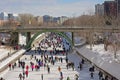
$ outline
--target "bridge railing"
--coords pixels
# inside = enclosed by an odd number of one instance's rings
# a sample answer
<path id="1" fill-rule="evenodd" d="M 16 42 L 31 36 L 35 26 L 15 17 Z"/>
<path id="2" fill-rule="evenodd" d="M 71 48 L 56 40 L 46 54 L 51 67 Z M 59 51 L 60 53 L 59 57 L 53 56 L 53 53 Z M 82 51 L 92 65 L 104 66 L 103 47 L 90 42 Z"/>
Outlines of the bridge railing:
<path id="1" fill-rule="evenodd" d="M 51 29 L 52 30 L 53 29 L 54 30 L 58 29 L 56 30 L 62 30 L 60 31 L 65 30 L 83 30 L 96 31 L 101 31 L 99 30 L 104 31 L 102 32 L 109 30 L 107 31 L 116 32 L 120 32 L 120 27 L 108 26 L 102 27 L 98 27 L 84 26 L 50 26 L 52 27 L 46 26 L 1 26 L 0 29 L 0 31 L 8 31 L 21 30 L 39 30 L 37 29 L 42 30 L 49 29 L 47 30 Z"/>

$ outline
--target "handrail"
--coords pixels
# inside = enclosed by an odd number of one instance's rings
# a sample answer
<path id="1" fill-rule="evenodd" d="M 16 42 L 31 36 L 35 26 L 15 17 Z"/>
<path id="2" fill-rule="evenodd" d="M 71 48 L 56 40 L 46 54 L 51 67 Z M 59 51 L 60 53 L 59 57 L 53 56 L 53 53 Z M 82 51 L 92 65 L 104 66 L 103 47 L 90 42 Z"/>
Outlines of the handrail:
<path id="1" fill-rule="evenodd" d="M 7 26 L 3 27 L 0 27 L 0 31 L 16 31 L 29 30 L 36 30 L 34 31 L 39 30 L 60 30 L 58 31 L 62 30 L 60 31 L 71 30 L 71 31 L 74 30 L 72 31 L 76 30 L 74 31 L 81 30 L 88 30 L 86 31 L 94 29 L 95 31 L 99 31 L 104 32 L 104 31 L 115 32 L 120 32 L 120 27 L 113 27 L 109 26 L 108 28 L 108 26 L 104 27 L 91 27 L 77 26 L 72 27 L 68 26 L 58 26 L 56 27 L 52 26 L 54 27 L 40 26 L 32 26 L 26 27 L 28 26 L 14 27 Z"/>

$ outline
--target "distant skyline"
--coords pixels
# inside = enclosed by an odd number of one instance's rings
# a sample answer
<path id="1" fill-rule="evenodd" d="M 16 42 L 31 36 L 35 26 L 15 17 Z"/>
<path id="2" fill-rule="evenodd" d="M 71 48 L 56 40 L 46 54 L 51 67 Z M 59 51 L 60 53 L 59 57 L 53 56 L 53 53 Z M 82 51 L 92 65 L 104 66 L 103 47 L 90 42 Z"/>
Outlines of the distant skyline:
<path id="1" fill-rule="evenodd" d="M 103 3 L 106 0 L 3 0 L 5 1 L 1 1 L 0 4 L 0 12 L 15 13 L 28 13 L 32 14 L 36 16 L 41 16 L 46 15 L 57 16 L 55 17 L 60 16 L 65 16 L 72 17 L 79 16 L 83 14 L 89 14 L 87 13 L 93 14 L 95 10 L 95 4 Z"/>

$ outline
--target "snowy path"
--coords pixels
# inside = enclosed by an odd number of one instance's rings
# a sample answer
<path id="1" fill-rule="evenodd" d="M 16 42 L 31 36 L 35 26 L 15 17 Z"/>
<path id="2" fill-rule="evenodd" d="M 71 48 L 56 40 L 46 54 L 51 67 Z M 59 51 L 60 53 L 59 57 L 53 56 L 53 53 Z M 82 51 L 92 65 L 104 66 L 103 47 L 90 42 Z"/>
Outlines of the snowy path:
<path id="1" fill-rule="evenodd" d="M 2 49 L 0 45 L 0 60 L 1 60 L 5 57 L 8 56 L 8 52 L 9 54 L 9 55 L 13 53 L 14 52 L 16 51 L 12 49 L 11 50 L 5 47 L 2 47 Z"/>
<path id="2" fill-rule="evenodd" d="M 44 80 L 59 80 L 60 75 L 58 70 L 58 66 L 60 66 L 63 73 L 64 79 L 62 80 L 67 80 L 65 79 L 69 76 L 71 80 L 75 80 L 74 77 L 75 74 L 77 74 L 81 77 L 80 78 L 79 80 L 98 80 L 97 70 L 95 73 L 95 76 L 97 76 L 93 79 L 90 78 L 90 72 L 88 70 L 90 66 L 90 64 L 88 63 L 86 63 L 82 66 L 84 67 L 83 70 L 80 71 L 77 67 L 78 67 L 79 60 L 80 61 L 81 61 L 80 57 L 78 55 L 74 54 L 69 54 L 68 57 L 69 60 L 73 62 L 75 62 L 75 70 L 73 71 L 72 69 L 68 69 L 67 71 L 66 67 L 66 63 L 64 59 L 63 62 L 64 63 L 59 62 L 55 62 L 57 63 L 53 66 L 54 65 L 50 65 L 51 71 L 49 75 L 47 71 L 45 67 L 45 70 L 43 66 L 42 68 L 41 66 L 40 71 L 31 71 L 31 69 L 29 69 L 29 77 L 24 80 L 40 80 L 41 78 L 41 76 L 39 75 L 43 74 L 44 78 Z M 4 76 L 5 80 L 19 80 L 18 76 L 20 72 L 21 74 L 22 70 L 23 69 L 16 67 L 18 68 L 13 69 L 15 70 L 8 71 L 8 73 Z M 28 65 L 30 61 L 31 61 L 30 59 L 30 55 L 25 55 L 20 59 L 26 62 Z M 26 57 L 29 59 L 25 60 L 25 58 Z M 40 55 L 37 55 L 37 57 L 40 57 Z M 35 60 L 33 59 L 32 59 L 33 62 Z M 66 56 L 62 56 L 63 58 Z M 60 57 L 60 56 L 61 55 L 57 56 Z"/>
<path id="3" fill-rule="evenodd" d="M 78 72 L 80 77 L 79 80 L 99 80 L 98 77 L 98 71 L 95 71 L 94 75 L 94 79 L 92 79 L 90 78 L 90 74 L 89 69 L 92 65 L 87 62 L 85 62 L 85 64 L 83 66 L 83 70 L 80 71 L 78 67 L 79 62 L 81 62 L 81 60 L 80 56 L 76 55 L 78 54 L 72 53 L 74 54 L 70 54 L 69 57 L 70 61 L 73 61 L 75 64 L 75 68 L 77 72 Z"/>

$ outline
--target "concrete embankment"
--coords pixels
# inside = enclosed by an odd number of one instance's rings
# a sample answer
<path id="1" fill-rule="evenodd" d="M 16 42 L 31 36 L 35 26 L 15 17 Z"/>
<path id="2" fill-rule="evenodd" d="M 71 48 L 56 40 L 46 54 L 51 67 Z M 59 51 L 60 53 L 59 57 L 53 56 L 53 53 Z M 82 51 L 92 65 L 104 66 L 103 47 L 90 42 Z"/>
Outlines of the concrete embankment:
<path id="1" fill-rule="evenodd" d="M 19 50 L 15 53 L 6 59 L 1 62 L 0 65 L 0 77 L 2 77 L 3 71 L 4 71 L 8 68 L 8 64 L 11 63 L 13 63 L 17 60 L 24 54 L 26 50 L 22 49 L 20 50 Z"/>

